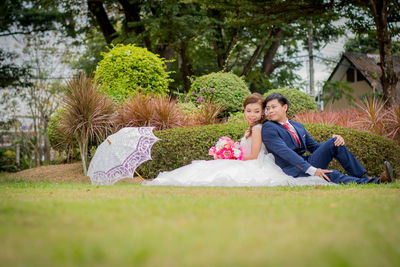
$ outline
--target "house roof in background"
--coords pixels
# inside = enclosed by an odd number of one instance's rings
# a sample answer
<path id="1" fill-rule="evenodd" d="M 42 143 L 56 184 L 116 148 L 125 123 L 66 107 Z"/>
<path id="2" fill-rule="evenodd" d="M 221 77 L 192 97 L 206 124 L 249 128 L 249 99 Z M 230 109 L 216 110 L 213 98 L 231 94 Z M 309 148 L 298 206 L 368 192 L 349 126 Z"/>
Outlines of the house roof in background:
<path id="1" fill-rule="evenodd" d="M 372 88 L 374 84 L 377 90 L 382 90 L 382 86 L 379 78 L 382 72 L 379 64 L 380 60 L 380 56 L 377 54 L 366 54 L 354 52 L 345 52 L 340 61 L 335 68 L 328 79 L 328 82 L 332 80 L 338 70 L 345 64 L 347 68 L 351 67 L 355 69 L 360 71 Z M 393 56 L 393 62 L 395 71 L 398 76 L 400 76 L 400 56 Z M 397 87 L 400 87 L 400 81 L 397 85 Z"/>

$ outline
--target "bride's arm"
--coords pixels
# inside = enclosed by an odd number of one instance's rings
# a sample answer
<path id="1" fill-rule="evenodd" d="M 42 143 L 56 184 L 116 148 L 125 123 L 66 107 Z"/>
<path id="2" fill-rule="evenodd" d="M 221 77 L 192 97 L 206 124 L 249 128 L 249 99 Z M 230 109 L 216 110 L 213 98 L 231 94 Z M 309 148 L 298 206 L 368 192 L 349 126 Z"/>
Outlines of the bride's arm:
<path id="1" fill-rule="evenodd" d="M 261 131 L 261 127 L 253 127 L 252 132 L 251 138 L 252 138 L 251 148 L 251 152 L 250 155 L 244 157 L 243 160 L 252 160 L 257 159 L 261 148 L 262 142 Z"/>

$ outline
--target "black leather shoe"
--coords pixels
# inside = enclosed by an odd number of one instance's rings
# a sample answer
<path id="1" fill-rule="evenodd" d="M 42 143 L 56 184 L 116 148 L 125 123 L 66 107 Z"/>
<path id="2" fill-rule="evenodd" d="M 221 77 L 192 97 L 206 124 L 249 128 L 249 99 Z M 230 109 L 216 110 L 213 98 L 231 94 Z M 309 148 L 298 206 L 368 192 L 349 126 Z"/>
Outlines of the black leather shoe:
<path id="1" fill-rule="evenodd" d="M 391 183 L 395 181 L 393 178 L 393 170 L 389 162 L 387 161 L 385 161 L 384 164 L 385 169 L 383 173 L 381 174 L 380 178 L 380 182 L 383 183 Z"/>

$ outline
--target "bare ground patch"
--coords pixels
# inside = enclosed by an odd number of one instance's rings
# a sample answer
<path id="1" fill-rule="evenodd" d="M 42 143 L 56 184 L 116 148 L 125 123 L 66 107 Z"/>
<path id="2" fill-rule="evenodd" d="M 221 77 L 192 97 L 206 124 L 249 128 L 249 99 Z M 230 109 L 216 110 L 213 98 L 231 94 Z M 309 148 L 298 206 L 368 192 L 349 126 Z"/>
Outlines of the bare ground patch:
<path id="1" fill-rule="evenodd" d="M 66 164 L 62 164 L 43 166 L 38 167 L 21 171 L 16 173 L 10 173 L 5 177 L 12 180 L 24 180 L 34 182 L 40 182 L 45 181 L 58 183 L 59 182 L 68 182 L 89 183 L 91 182 L 89 177 L 83 174 L 82 165 L 81 161 L 76 163 Z M 137 177 L 132 178 L 134 179 L 128 178 L 123 179 L 117 182 L 119 183 L 141 183 L 141 180 Z"/>

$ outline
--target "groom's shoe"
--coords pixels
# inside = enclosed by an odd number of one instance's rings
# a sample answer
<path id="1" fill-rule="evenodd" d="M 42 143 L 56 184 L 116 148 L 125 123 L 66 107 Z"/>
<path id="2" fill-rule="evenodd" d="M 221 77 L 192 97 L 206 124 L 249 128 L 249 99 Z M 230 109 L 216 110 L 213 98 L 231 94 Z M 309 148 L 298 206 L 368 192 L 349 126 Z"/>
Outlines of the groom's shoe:
<path id="1" fill-rule="evenodd" d="M 387 161 L 385 161 L 384 164 L 385 169 L 381 175 L 379 181 L 380 179 L 380 183 L 391 183 L 395 181 L 395 179 L 393 177 L 393 170 L 389 162 Z"/>

